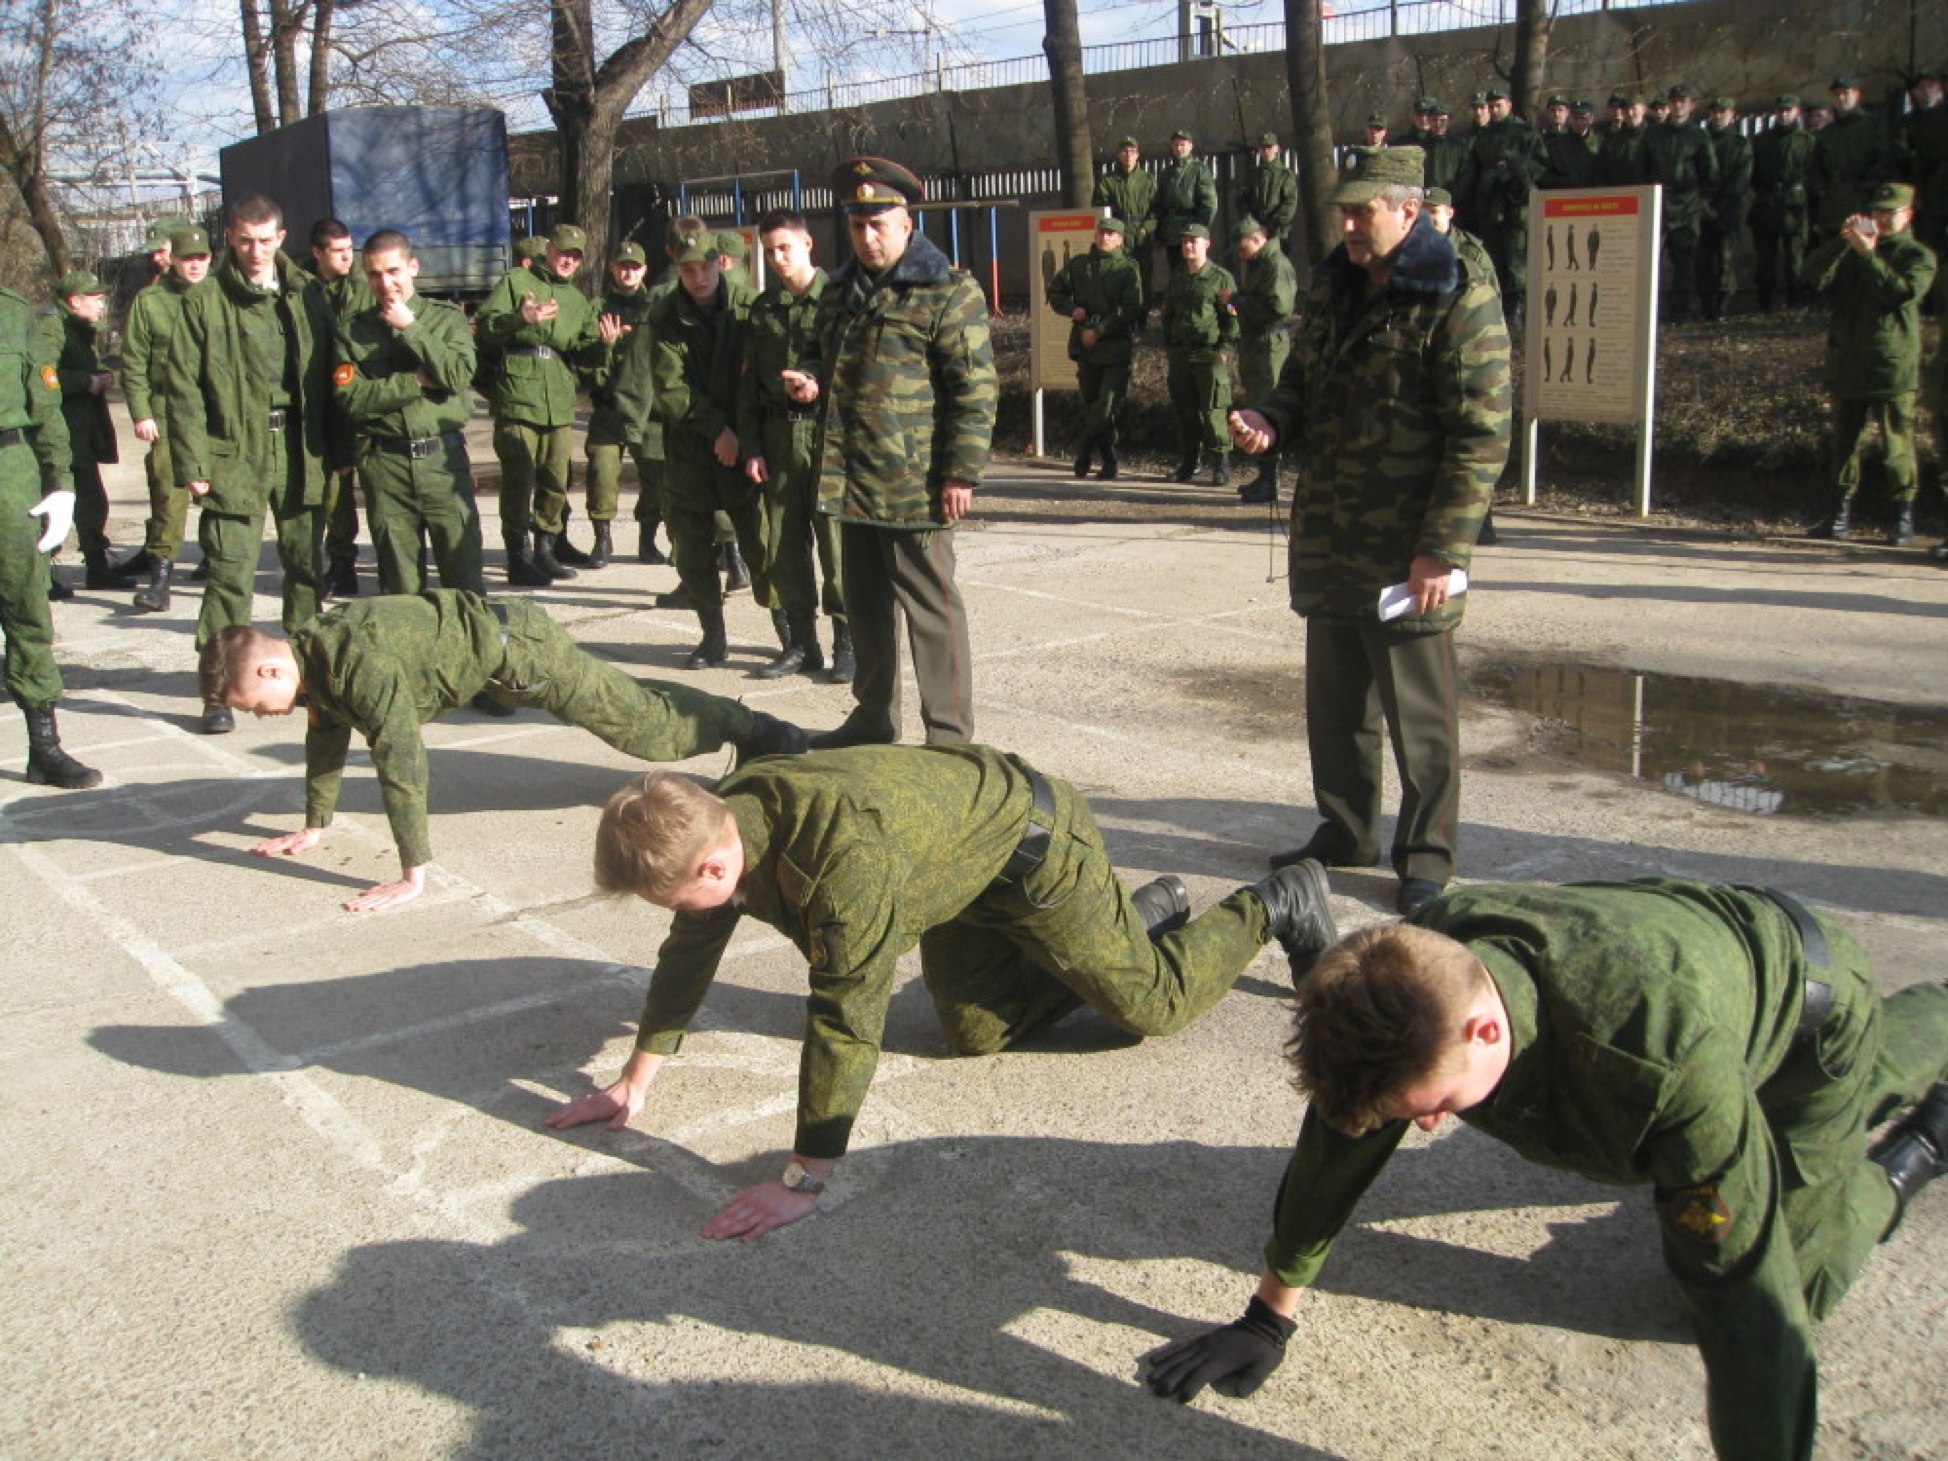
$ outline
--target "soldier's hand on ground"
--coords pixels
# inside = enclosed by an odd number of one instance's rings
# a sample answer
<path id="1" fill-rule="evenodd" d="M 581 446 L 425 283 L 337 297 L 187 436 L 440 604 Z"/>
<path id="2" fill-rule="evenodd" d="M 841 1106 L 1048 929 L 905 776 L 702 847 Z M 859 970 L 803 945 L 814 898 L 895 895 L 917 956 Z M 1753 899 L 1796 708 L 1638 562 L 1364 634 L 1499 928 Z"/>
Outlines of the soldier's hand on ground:
<path id="1" fill-rule="evenodd" d="M 530 324 L 540 324 L 554 319 L 559 311 L 559 303 L 552 298 L 542 302 L 537 302 L 533 294 L 529 293 L 524 296 L 520 311 L 523 320 Z"/>
<path id="2" fill-rule="evenodd" d="M 43 553 L 51 552 L 65 541 L 73 522 L 75 495 L 72 491 L 56 491 L 48 494 L 28 510 L 30 515 L 45 517 L 46 527 L 36 544 L 37 551 Z"/>
<path id="3" fill-rule="evenodd" d="M 598 1120 L 606 1121 L 610 1130 L 623 1130 L 645 1103 L 648 1092 L 665 1057 L 638 1050 L 632 1054 L 618 1080 L 601 1090 L 567 1102 L 543 1120 L 544 1127 L 560 1130 Z"/>
<path id="4" fill-rule="evenodd" d="M 1257 455 L 1269 450 L 1276 441 L 1276 432 L 1264 415 L 1249 409 L 1232 410 L 1227 417 L 1227 427 L 1237 447 L 1248 454 Z"/>
<path id="5" fill-rule="evenodd" d="M 727 467 L 734 467 L 738 464 L 739 444 L 736 432 L 727 427 L 720 430 L 713 447 L 715 458 L 720 465 Z"/>
<path id="6" fill-rule="evenodd" d="M 815 1196 L 785 1187 L 782 1182 L 770 1182 L 745 1190 L 722 1209 L 701 1229 L 704 1237 L 718 1240 L 734 1238 L 749 1242 L 774 1229 L 802 1219 L 817 1210 L 818 1202 Z"/>
<path id="7" fill-rule="evenodd" d="M 809 373 L 785 368 L 779 373 L 788 398 L 798 404 L 809 404 L 815 402 L 819 395 L 819 385 L 817 379 Z"/>
<path id="8" fill-rule="evenodd" d="M 940 512 L 942 522 L 951 525 L 965 517 L 971 509 L 974 495 L 974 487 L 969 483 L 949 480 L 942 485 Z"/>
<path id="9" fill-rule="evenodd" d="M 156 442 L 160 435 L 158 424 L 153 418 L 145 418 L 133 424 L 134 433 L 139 441 L 149 444 Z"/>
<path id="10" fill-rule="evenodd" d="M 408 869 L 400 881 L 377 885 L 342 905 L 344 910 L 358 913 L 369 912 L 402 905 L 417 898 L 424 890 L 424 866 Z"/>
<path id="11" fill-rule="evenodd" d="M 762 485 L 769 481 L 770 476 L 766 459 L 761 456 L 749 458 L 744 465 L 744 473 L 748 480 L 755 484 Z"/>
<path id="12" fill-rule="evenodd" d="M 1450 596 L 1453 566 L 1428 555 L 1416 555 L 1411 563 L 1408 580 L 1409 589 L 1415 595 L 1416 613 L 1428 613 L 1446 603 Z"/>
<path id="13" fill-rule="evenodd" d="M 1187 1404 L 1208 1385 L 1222 1395 L 1244 1399 L 1257 1391 L 1282 1361 L 1286 1342 L 1295 1329 L 1293 1321 L 1277 1313 L 1255 1296 L 1241 1319 L 1203 1335 L 1170 1344 L 1141 1357 L 1147 1371 L 1142 1378 L 1154 1394 Z"/>

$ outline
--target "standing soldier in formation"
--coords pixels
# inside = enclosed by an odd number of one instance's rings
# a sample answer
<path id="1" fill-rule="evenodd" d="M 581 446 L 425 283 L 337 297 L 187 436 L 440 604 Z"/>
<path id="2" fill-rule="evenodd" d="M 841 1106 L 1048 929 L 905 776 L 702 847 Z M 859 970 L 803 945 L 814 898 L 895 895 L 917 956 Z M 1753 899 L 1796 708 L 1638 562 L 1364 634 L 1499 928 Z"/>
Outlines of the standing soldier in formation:
<path id="1" fill-rule="evenodd" d="M 282 623 L 288 634 L 313 619 L 322 603 L 321 560 L 328 475 L 348 466 L 351 454 L 331 399 L 335 323 L 319 286 L 281 251 L 286 232 L 277 204 L 258 194 L 241 200 L 232 211 L 226 253 L 207 280 L 189 292 L 172 346 L 166 421 L 175 475 L 200 505 L 199 541 L 210 567 L 196 633 L 198 651 L 226 627 L 248 624 L 266 509 L 275 519 L 282 584 Z M 230 707 L 205 702 L 201 728 L 208 735 L 235 729 Z"/>
<path id="2" fill-rule="evenodd" d="M 1238 339 L 1239 327 L 1233 300 L 1237 282 L 1226 269 L 1209 261 L 1210 235 L 1204 223 L 1187 224 L 1178 247 L 1183 266 L 1172 278 L 1162 309 L 1169 399 L 1181 455 L 1173 480 L 1187 483 L 1194 479 L 1202 456 L 1208 454 L 1213 462 L 1212 485 L 1229 486 L 1229 436 L 1224 422 L 1231 403 L 1230 376 L 1225 350 Z"/>
<path id="3" fill-rule="evenodd" d="M 1156 236 L 1166 256 L 1171 281 L 1182 273 L 1186 259 L 1180 244 L 1192 224 L 1204 227 L 1207 240 L 1218 210 L 1218 197 L 1214 177 L 1206 164 L 1193 156 L 1194 140 L 1188 131 L 1180 129 L 1171 135 L 1172 158 L 1158 177 L 1155 204 Z"/>
<path id="4" fill-rule="evenodd" d="M 813 261 L 813 240 L 805 217 L 793 210 L 773 210 L 761 218 L 756 229 L 770 282 L 752 305 L 744 361 L 738 381 L 737 425 L 747 478 L 761 489 L 767 579 L 777 600 L 782 651 L 758 676 L 769 680 L 797 673 L 819 675 L 827 666 L 815 627 L 821 601 L 834 632 L 831 681 L 849 684 L 857 667 L 842 590 L 842 552 L 836 520 L 818 511 L 817 406 L 797 404 L 786 391 L 787 372 L 803 373 L 817 352 L 818 322 L 829 278 Z"/>
<path id="5" fill-rule="evenodd" d="M 106 287 L 88 270 L 67 273 L 55 286 L 56 308 L 44 325 L 54 343 L 76 502 L 75 527 L 86 569 L 86 589 L 128 590 L 136 584 L 110 559 L 107 529 L 109 506 L 99 467 L 119 461 L 116 438 L 106 394 L 114 375 L 103 369 L 95 341 L 106 307 Z"/>
<path id="6" fill-rule="evenodd" d="M 1814 136 L 1802 126 L 1799 96 L 1787 93 L 1775 99 L 1773 124 L 1752 140 L 1752 200 L 1751 221 L 1756 257 L 1756 281 L 1761 311 L 1771 312 L 1783 284 L 1785 304 L 1795 308 L 1802 302 L 1802 276 L 1810 226 L 1807 171 L 1815 145 Z"/>
<path id="7" fill-rule="evenodd" d="M 184 539 L 189 499 L 186 489 L 175 479 L 167 435 L 162 426 L 173 335 L 182 317 L 184 301 L 190 289 L 207 277 L 212 259 L 208 237 L 204 229 L 186 226 L 171 238 L 170 261 L 161 278 L 138 294 L 131 307 L 125 329 L 122 382 L 135 436 L 149 447 L 145 465 L 151 511 L 146 525 L 143 556 L 148 562 L 149 582 L 134 593 L 134 608 L 148 613 L 169 609 L 175 557 Z"/>
<path id="8" fill-rule="evenodd" d="M 1499 290 L 1493 261 L 1479 239 L 1456 224 L 1452 196 L 1443 188 L 1427 188 L 1425 192 L 1425 213 L 1435 230 L 1446 237 L 1457 256 L 1475 277 Z"/>
<path id="9" fill-rule="evenodd" d="M 1752 185 L 1753 169 L 1752 143 L 1737 127 L 1736 100 L 1726 95 L 1713 99 L 1705 135 L 1716 156 L 1718 183 L 1715 193 L 1706 199 L 1700 253 L 1699 296 L 1705 319 L 1715 321 L 1728 314 L 1738 286 L 1736 267 Z"/>
<path id="10" fill-rule="evenodd" d="M 29 304 L 17 294 L 0 287 L 0 629 L 5 637 L 4 676 L 7 691 L 26 719 L 29 747 L 26 780 L 69 790 L 99 786 L 103 777 L 66 753 L 60 745 L 55 709 L 64 688 L 53 654 L 54 630 L 48 602 L 49 577 L 44 556 L 66 538 L 74 516 L 71 466 L 53 335 L 38 323 Z"/>
<path id="11" fill-rule="evenodd" d="M 604 352 L 592 304 L 572 281 L 583 260 L 587 237 L 579 226 L 558 225 L 548 237 L 545 263 L 533 272 L 515 269 L 494 289 L 475 316 L 478 335 L 495 360 L 489 395 L 494 422 L 494 446 L 502 471 L 499 511 L 510 585 L 539 586 L 575 576 L 554 551 L 565 526 L 578 386 L 574 367 L 599 363 Z"/>
<path id="12" fill-rule="evenodd" d="M 1270 241 L 1282 251 L 1289 249 L 1293 225 L 1298 213 L 1298 186 L 1295 174 L 1281 159 L 1281 150 L 1276 134 L 1268 131 L 1258 137 L 1255 163 L 1238 185 L 1233 202 L 1235 214 L 1241 218 L 1254 218 L 1262 225 Z"/>
<path id="13" fill-rule="evenodd" d="M 1299 296 L 1298 274 L 1282 249 L 1271 243 L 1266 229 L 1257 219 L 1242 218 L 1235 229 L 1240 282 L 1233 302 L 1239 330 L 1238 367 L 1246 403 L 1266 400 L 1275 388 L 1292 345 L 1291 324 Z M 1277 500 L 1279 454 L 1266 453 L 1256 478 L 1239 489 L 1244 504 L 1267 504 Z"/>
<path id="14" fill-rule="evenodd" d="M 1571 126 L 1572 106 L 1568 97 L 1559 93 L 1549 97 L 1545 125 L 1542 131 L 1543 167 L 1536 185 L 1545 190 L 1594 187 L 1598 181 L 1598 159 L 1586 128 L 1579 132 Z"/>
<path id="15" fill-rule="evenodd" d="M 1468 142 L 1450 132 L 1451 117 L 1448 108 L 1438 98 L 1423 94 L 1414 101 L 1415 124 L 1402 145 L 1418 146 L 1424 153 L 1427 186 L 1446 189 L 1455 199 L 1467 198 L 1472 192 L 1472 150 Z"/>
<path id="16" fill-rule="evenodd" d="M 1588 98 L 1578 98 L 1571 106 L 1569 126 L 1572 132 L 1584 141 L 1592 155 L 1598 154 L 1600 147 L 1600 139 L 1595 129 L 1595 104 Z"/>
<path id="17" fill-rule="evenodd" d="M 1698 289 L 1698 261 L 1706 200 L 1716 196 L 1720 184 L 1717 157 L 1704 133 L 1691 119 L 1696 94 L 1687 83 L 1677 83 L 1669 89 L 1670 114 L 1665 121 L 1651 125 L 1645 144 L 1651 182 L 1663 186 L 1663 240 L 1669 260 L 1669 277 L 1665 295 L 1665 318 L 1675 323 L 1689 320 Z"/>
<path id="18" fill-rule="evenodd" d="M 842 725 L 814 742 L 826 746 L 894 742 L 901 732 L 897 620 L 904 613 L 928 744 L 965 742 L 974 736 L 971 652 L 965 609 L 954 580 L 953 526 L 967 515 L 989 459 L 998 394 L 987 307 L 978 285 L 920 233 L 909 207 L 924 197 L 923 185 L 908 169 L 885 159 L 856 156 L 835 168 L 831 185 L 846 219 L 854 256 L 835 272 L 825 291 L 817 369 L 788 376 L 787 391 L 800 405 L 823 399 L 819 509 L 841 523 L 844 595 L 856 645 L 855 707 Z"/>
<path id="19" fill-rule="evenodd" d="M 616 373 L 628 336 L 645 327 L 652 298 L 646 287 L 647 255 L 640 244 L 627 240 L 617 246 L 608 263 L 609 283 L 599 306 L 598 333 L 604 347 L 600 360 L 583 371 L 590 404 L 590 418 L 585 440 L 587 509 L 595 538 L 588 556 L 590 567 L 605 567 L 614 555 L 613 524 L 619 507 L 621 463 L 626 450 L 636 465 L 639 488 L 635 516 L 639 531 L 638 560 L 654 564 L 664 561 L 654 542 L 662 516 L 660 488 L 655 468 L 643 448 L 640 436 L 615 400 Z"/>
<path id="20" fill-rule="evenodd" d="M 1812 199 L 1815 234 L 1823 242 L 1833 240 L 1850 218 L 1865 214 L 1878 184 L 1895 179 L 1895 154 L 1884 118 L 1861 109 L 1861 90 L 1854 76 L 1840 75 L 1831 84 L 1833 121 L 1817 131 L 1814 151 L 1808 165 L 1807 182 Z"/>
<path id="21" fill-rule="evenodd" d="M 1376 111 L 1368 114 L 1365 121 L 1363 132 L 1364 145 L 1377 148 L 1386 146 L 1389 123 L 1386 112 Z"/>
<path id="22" fill-rule="evenodd" d="M 311 269 L 329 305 L 335 325 L 341 329 L 351 318 L 373 306 L 374 299 L 358 263 L 353 236 L 344 222 L 328 217 L 314 223 L 309 234 Z M 325 509 L 325 596 L 350 597 L 359 594 L 356 570 L 358 514 L 353 471 L 334 472 L 328 481 Z"/>
<path id="23" fill-rule="evenodd" d="M 1134 267 L 1121 250 L 1126 228 L 1122 219 L 1107 215 L 1098 221 L 1091 250 L 1068 261 L 1048 285 L 1049 307 L 1071 321 L 1067 355 L 1077 363 L 1079 393 L 1084 415 L 1073 468 L 1075 478 L 1087 478 L 1095 453 L 1100 452 L 1102 480 L 1118 477 L 1118 419 L 1127 392 L 1133 351 L 1133 337 L 1143 318 L 1142 288 Z"/>
<path id="24" fill-rule="evenodd" d="M 1486 93 L 1490 121 L 1478 131 L 1473 141 L 1474 191 L 1471 208 L 1464 210 L 1468 225 L 1478 233 L 1494 261 L 1510 327 L 1519 330 L 1523 319 L 1526 284 L 1529 192 L 1543 171 L 1544 161 L 1540 142 L 1527 121 L 1513 115 L 1510 97 L 1500 89 Z"/>
<path id="25" fill-rule="evenodd" d="M 1124 251 L 1136 270 L 1142 287 L 1145 314 L 1152 308 L 1154 299 L 1152 278 L 1156 187 L 1156 178 L 1140 166 L 1140 147 L 1133 136 L 1122 137 L 1114 164 L 1096 179 L 1091 205 L 1097 212 L 1121 219 L 1125 223 Z"/>
<path id="26" fill-rule="evenodd" d="M 1898 143 L 1900 175 L 1911 181 L 1916 190 L 1917 204 L 1914 230 L 1919 240 L 1939 254 L 1948 246 L 1948 101 L 1944 101 L 1944 78 L 1940 71 L 1924 68 L 1913 77 L 1910 86 L 1911 111 L 1900 120 Z"/>
<path id="27" fill-rule="evenodd" d="M 1612 93 L 1608 100 L 1610 124 L 1599 146 L 1598 185 L 1608 187 L 1633 187 L 1647 185 L 1651 180 L 1647 149 L 1646 100 L 1642 94 L 1629 94 L 1618 91 Z"/>
<path id="28" fill-rule="evenodd" d="M 1937 259 L 1911 232 L 1915 194 L 1909 184 L 1887 183 L 1873 193 L 1870 212 L 1845 220 L 1837 236 L 1822 243 L 1806 261 L 1806 276 L 1815 289 L 1831 295 L 1831 317 L 1825 361 L 1825 382 L 1832 399 L 1832 463 L 1837 502 L 1823 535 L 1839 540 L 1851 536 L 1851 506 L 1861 481 L 1861 459 L 1868 429 L 1878 426 L 1894 515 L 1887 541 L 1898 546 L 1913 541 L 1916 485 L 1915 409 L 1920 379 L 1921 333 L 1920 307 L 1936 277 Z"/>

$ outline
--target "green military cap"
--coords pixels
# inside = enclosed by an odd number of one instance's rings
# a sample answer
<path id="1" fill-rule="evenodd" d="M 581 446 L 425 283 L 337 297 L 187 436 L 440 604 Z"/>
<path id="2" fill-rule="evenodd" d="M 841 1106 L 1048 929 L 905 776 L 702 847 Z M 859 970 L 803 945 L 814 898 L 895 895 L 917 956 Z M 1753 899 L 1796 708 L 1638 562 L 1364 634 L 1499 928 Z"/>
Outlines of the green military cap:
<path id="1" fill-rule="evenodd" d="M 1413 109 L 1417 113 L 1441 115 L 1447 114 L 1447 108 L 1437 99 L 1429 95 L 1421 95 L 1414 100 Z"/>
<path id="2" fill-rule="evenodd" d="M 1330 200 L 1332 206 L 1355 206 L 1367 203 L 1392 186 L 1420 187 L 1424 185 L 1425 154 L 1421 148 L 1410 146 L 1395 148 L 1354 147 L 1347 149 L 1340 164 L 1337 186 Z"/>
<path id="3" fill-rule="evenodd" d="M 1573 114 L 1588 116 L 1593 116 L 1596 109 L 1592 100 L 1585 98 L 1580 98 L 1573 103 L 1571 109 Z"/>
<path id="4" fill-rule="evenodd" d="M 1571 99 L 1565 94 L 1559 92 L 1550 94 L 1544 105 L 1551 106 L 1560 105 L 1566 107 L 1571 106 Z"/>
<path id="5" fill-rule="evenodd" d="M 845 213 L 872 213 L 916 203 L 924 196 L 924 185 L 911 171 L 896 162 L 871 156 L 857 156 L 841 162 L 831 174 L 831 185 L 838 205 Z"/>
<path id="6" fill-rule="evenodd" d="M 1267 131 L 1259 136 L 1257 144 L 1260 148 L 1270 146 L 1275 147 L 1279 145 L 1279 140 L 1275 132 Z"/>
<path id="7" fill-rule="evenodd" d="M 1737 107 L 1736 99 L 1728 96 L 1718 96 L 1712 100 L 1711 106 L 1713 110 L 1722 110 L 1735 111 Z"/>
<path id="8" fill-rule="evenodd" d="M 143 247 L 145 252 L 152 252 L 167 245 L 173 247 L 173 239 L 176 234 L 192 226 L 189 219 L 178 217 L 156 219 L 149 226 Z"/>
<path id="9" fill-rule="evenodd" d="M 71 271 L 63 276 L 56 284 L 56 294 L 63 299 L 76 296 L 92 296 L 105 294 L 107 289 L 93 272 L 84 269 Z"/>
<path id="10" fill-rule="evenodd" d="M 1430 206 L 1453 206 L 1453 199 L 1451 193 L 1445 188 L 1435 187 L 1426 189 L 1425 202 Z"/>
<path id="11" fill-rule="evenodd" d="M 714 262 L 719 256 L 718 236 L 713 232 L 705 232 L 685 234 L 680 241 L 674 254 L 674 262 L 679 265 L 709 262 Z"/>
<path id="12" fill-rule="evenodd" d="M 1232 237 L 1234 242 L 1241 242 L 1252 235 L 1266 232 L 1265 226 L 1253 217 L 1247 216 L 1240 219 L 1234 226 Z"/>
<path id="13" fill-rule="evenodd" d="M 1110 213 L 1105 212 L 1095 223 L 1096 231 L 1112 232 L 1122 236 L 1127 230 L 1126 225 L 1123 220 Z"/>
<path id="14" fill-rule="evenodd" d="M 1933 67 L 1923 67 L 1914 73 L 1909 82 L 1910 86 L 1926 81 L 1944 81 L 1945 77 L 1942 69 Z"/>
<path id="15" fill-rule="evenodd" d="M 1181 231 L 1181 238 L 1200 238 L 1208 240 L 1211 236 L 1208 226 L 1201 223 L 1191 223 L 1184 226 Z"/>
<path id="16" fill-rule="evenodd" d="M 171 237 L 172 252 L 176 258 L 189 258 L 209 256 L 212 251 L 208 233 L 200 227 L 189 226 L 176 231 Z"/>
<path id="17" fill-rule="evenodd" d="M 737 259 L 745 259 L 749 257 L 748 245 L 740 232 L 733 230 L 718 231 L 717 242 L 719 252 L 726 256 Z"/>
<path id="18" fill-rule="evenodd" d="M 627 241 L 618 245 L 612 254 L 611 262 L 615 264 L 631 264 L 647 267 L 647 254 L 641 245 L 632 241 Z"/>
<path id="19" fill-rule="evenodd" d="M 1498 88 L 1493 88 L 1485 93 L 1485 100 L 1491 102 L 1497 100 L 1510 100 L 1509 94 L 1505 90 Z"/>
<path id="20" fill-rule="evenodd" d="M 1679 82 L 1672 85 L 1669 89 L 1667 95 L 1670 100 L 1683 99 L 1697 99 L 1698 93 L 1689 83 Z"/>
<path id="21" fill-rule="evenodd" d="M 574 252 L 585 252 L 587 245 L 586 232 L 581 228 L 572 224 L 557 224 L 548 237 L 548 243 L 555 251 L 563 253 Z"/>
<path id="22" fill-rule="evenodd" d="M 1490 94 L 1482 91 L 1476 91 L 1469 96 L 1469 106 L 1486 106 L 1490 98 Z"/>
<path id="23" fill-rule="evenodd" d="M 515 256 L 522 261 L 534 261 L 545 255 L 548 241 L 545 237 L 538 235 L 528 235 L 519 240 L 515 245 Z"/>
<path id="24" fill-rule="evenodd" d="M 1368 114 L 1366 120 L 1366 126 L 1384 128 L 1389 125 L 1387 114 L 1381 111 L 1376 111 Z"/>
<path id="25" fill-rule="evenodd" d="M 1128 148 L 1132 148 L 1140 150 L 1140 144 L 1134 135 L 1126 135 L 1119 140 L 1118 149 Z"/>
<path id="26" fill-rule="evenodd" d="M 1914 204 L 1915 196 L 1914 189 L 1906 183 L 1889 182 L 1881 184 L 1872 195 L 1871 207 L 1877 210 L 1911 208 Z"/>
<path id="27" fill-rule="evenodd" d="M 1633 97 L 1629 94 L 1620 90 L 1611 92 L 1606 105 L 1612 107 L 1627 107 L 1633 104 Z"/>
<path id="28" fill-rule="evenodd" d="M 1842 74 L 1834 78 L 1830 84 L 1829 91 L 1836 91 L 1844 89 L 1860 90 L 1858 79 L 1852 76 Z"/>
<path id="29" fill-rule="evenodd" d="M 1798 95 L 1793 93 L 1782 93 L 1775 99 L 1774 108 L 1778 109 L 1797 108 L 1801 106 L 1801 101 Z"/>
<path id="30" fill-rule="evenodd" d="M 1633 105 L 1651 105 L 1663 103 L 1663 99 L 1641 92 L 1631 93 L 1626 104 Z"/>

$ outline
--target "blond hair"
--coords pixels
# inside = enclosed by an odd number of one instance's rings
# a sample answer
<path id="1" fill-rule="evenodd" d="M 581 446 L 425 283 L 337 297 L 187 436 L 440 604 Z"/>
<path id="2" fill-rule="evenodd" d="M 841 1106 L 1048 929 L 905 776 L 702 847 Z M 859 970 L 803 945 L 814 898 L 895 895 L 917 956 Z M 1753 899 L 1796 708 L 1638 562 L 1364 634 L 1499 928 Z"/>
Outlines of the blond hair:
<path id="1" fill-rule="evenodd" d="M 1286 1053 L 1295 1068 L 1294 1082 L 1327 1125 L 1350 1135 L 1364 1134 L 1388 1120 L 1381 1108 L 1410 1085 L 1448 1072 L 1462 1056 L 1459 1031 L 1487 974 L 1468 947 L 1442 934 L 1408 923 L 1361 929 L 1321 954 L 1299 987 Z"/>
<path id="2" fill-rule="evenodd" d="M 226 704 L 229 697 L 266 656 L 271 647 L 285 642 L 249 626 L 233 625 L 219 631 L 200 650 L 198 676 L 200 696 L 205 704 Z"/>
<path id="3" fill-rule="evenodd" d="M 632 894 L 659 902 L 694 876 L 699 861 L 721 839 L 732 814 L 724 801 L 686 777 L 666 770 L 643 774 L 617 791 L 605 805 L 595 838 L 594 881 L 604 892 Z"/>

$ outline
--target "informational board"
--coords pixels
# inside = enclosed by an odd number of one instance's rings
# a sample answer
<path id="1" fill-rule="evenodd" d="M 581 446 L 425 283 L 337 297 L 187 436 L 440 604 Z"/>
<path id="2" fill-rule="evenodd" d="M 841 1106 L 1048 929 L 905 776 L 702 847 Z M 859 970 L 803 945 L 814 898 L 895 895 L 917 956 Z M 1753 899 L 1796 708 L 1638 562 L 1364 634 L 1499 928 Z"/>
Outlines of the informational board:
<path id="1" fill-rule="evenodd" d="M 1635 425 L 1638 430 L 1636 494 L 1640 516 L 1649 510 L 1661 219 L 1661 187 L 1643 187 L 1530 192 L 1524 406 L 1528 438 L 1525 462 L 1526 500 L 1535 501 L 1538 425 L 1544 418 Z"/>
<path id="2" fill-rule="evenodd" d="M 1100 215 L 1092 210 L 1033 211 L 1028 215 L 1030 256 L 1031 384 L 1034 389 L 1078 389 L 1078 369 L 1067 353 L 1071 321 L 1049 308 L 1047 286 L 1071 258 L 1088 253 Z"/>

